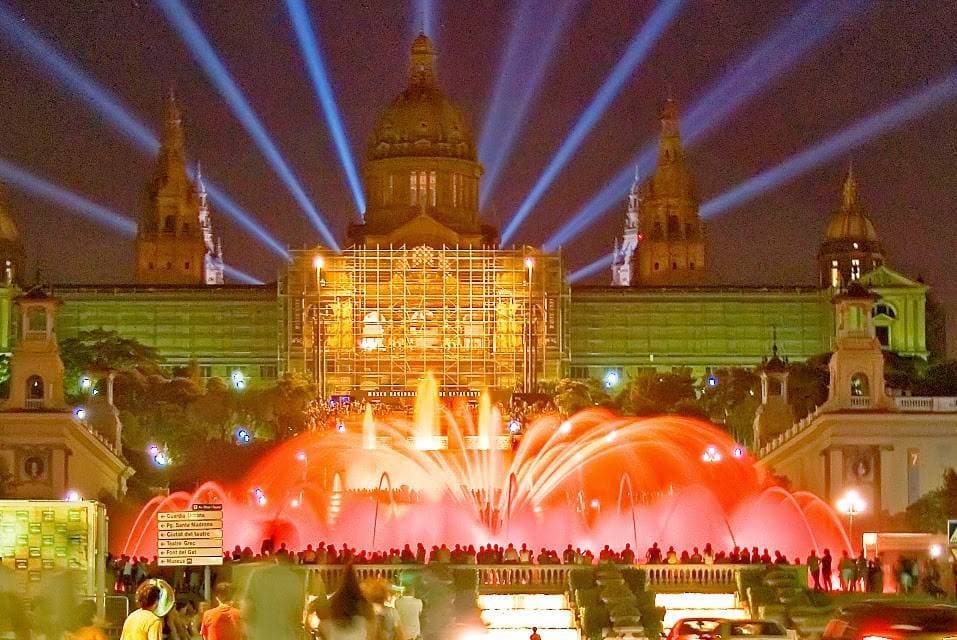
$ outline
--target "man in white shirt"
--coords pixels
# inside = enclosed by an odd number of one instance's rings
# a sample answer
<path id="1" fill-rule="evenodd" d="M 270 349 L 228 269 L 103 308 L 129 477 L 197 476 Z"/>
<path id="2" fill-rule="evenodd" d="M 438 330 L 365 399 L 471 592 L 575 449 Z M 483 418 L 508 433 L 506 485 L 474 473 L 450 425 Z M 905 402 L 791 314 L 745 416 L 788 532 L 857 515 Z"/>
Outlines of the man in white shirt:
<path id="1" fill-rule="evenodd" d="M 415 640 L 421 637 L 420 616 L 423 608 L 423 604 L 421 600 L 415 597 L 415 593 L 414 589 L 411 585 L 405 588 L 404 594 L 395 600 L 394 606 L 399 618 L 400 627 L 405 637 L 406 638 L 396 640 Z"/>

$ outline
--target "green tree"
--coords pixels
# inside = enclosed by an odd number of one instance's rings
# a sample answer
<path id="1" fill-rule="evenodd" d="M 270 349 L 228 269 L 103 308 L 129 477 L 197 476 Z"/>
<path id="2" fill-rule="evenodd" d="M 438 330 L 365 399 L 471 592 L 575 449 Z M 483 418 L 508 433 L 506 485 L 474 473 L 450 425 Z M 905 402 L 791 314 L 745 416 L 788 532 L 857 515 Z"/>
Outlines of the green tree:
<path id="1" fill-rule="evenodd" d="M 597 380 L 590 378 L 583 380 L 564 378 L 556 383 L 553 398 L 556 406 L 561 414 L 566 417 L 585 409 L 597 406 L 606 406 L 611 403 L 611 398 L 601 383 Z"/>
<path id="2" fill-rule="evenodd" d="M 914 531 L 932 533 L 946 532 L 946 523 L 948 519 L 957 519 L 957 473 L 952 467 L 944 471 L 942 486 L 926 494 L 908 507 L 905 514 L 905 520 L 909 528 Z"/>
<path id="3" fill-rule="evenodd" d="M 695 381 L 688 370 L 673 372 L 661 372 L 650 370 L 643 372 L 629 380 L 618 399 L 622 411 L 639 416 L 667 413 L 675 413 L 680 409 L 685 411 L 696 402 L 696 390 Z"/>
<path id="4" fill-rule="evenodd" d="M 760 402 L 760 377 L 754 370 L 739 367 L 718 369 L 713 374 L 715 385 L 706 384 L 699 399 L 699 403 L 713 422 L 724 425 L 728 431 L 738 442 L 749 443 L 752 438 L 754 417 Z"/>
<path id="5" fill-rule="evenodd" d="M 828 396 L 829 373 L 828 364 L 831 354 L 820 354 L 810 358 L 805 362 L 793 362 L 788 365 L 788 384 L 789 390 L 788 399 L 794 411 L 795 417 L 799 419 L 809 414 L 816 407 L 824 403 Z"/>
<path id="6" fill-rule="evenodd" d="M 254 391 L 242 396 L 242 405 L 245 413 L 255 422 L 269 430 L 275 439 L 286 439 L 311 428 L 315 412 L 312 407 L 317 397 L 317 390 L 315 385 L 304 380 L 300 377 L 287 374 L 272 386 Z"/>
<path id="7" fill-rule="evenodd" d="M 957 360 L 947 360 L 928 367 L 925 373 L 917 382 L 914 389 L 915 395 L 928 396 L 957 396 Z"/>
<path id="8" fill-rule="evenodd" d="M 78 382 L 81 376 L 107 371 L 137 370 L 145 374 L 159 373 L 162 359 L 155 348 L 144 345 L 136 340 L 122 337 L 116 332 L 97 329 L 78 333 L 76 336 L 60 341 L 60 353 L 65 369 L 65 383 L 68 395 L 75 395 L 80 392 Z"/>

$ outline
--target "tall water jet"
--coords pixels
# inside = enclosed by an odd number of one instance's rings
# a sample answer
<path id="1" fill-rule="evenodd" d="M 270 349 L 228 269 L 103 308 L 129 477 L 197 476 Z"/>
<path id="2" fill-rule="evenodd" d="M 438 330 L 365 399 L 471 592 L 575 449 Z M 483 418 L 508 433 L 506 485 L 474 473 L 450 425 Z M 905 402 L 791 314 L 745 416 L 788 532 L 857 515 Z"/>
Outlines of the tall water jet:
<path id="1" fill-rule="evenodd" d="M 363 418 L 362 429 L 362 433 L 363 449 L 370 450 L 376 449 L 376 427 L 371 404 L 367 404 Z"/>
<path id="2" fill-rule="evenodd" d="M 439 392 L 437 380 L 430 371 L 423 378 L 418 385 L 413 415 L 414 431 L 414 445 L 417 450 L 436 450 L 440 448 L 438 433 L 439 405 Z"/>
<path id="3" fill-rule="evenodd" d="M 492 446 L 492 441 L 493 417 L 491 399 L 487 390 L 484 390 L 480 396 L 478 411 L 478 450 L 489 450 Z"/>

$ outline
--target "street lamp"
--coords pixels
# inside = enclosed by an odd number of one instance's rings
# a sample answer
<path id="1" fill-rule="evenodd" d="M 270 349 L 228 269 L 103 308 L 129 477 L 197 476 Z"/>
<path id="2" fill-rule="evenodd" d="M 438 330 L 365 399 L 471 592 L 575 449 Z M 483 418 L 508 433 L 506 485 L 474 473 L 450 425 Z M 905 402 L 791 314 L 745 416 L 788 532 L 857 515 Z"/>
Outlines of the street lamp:
<path id="1" fill-rule="evenodd" d="M 533 391 L 534 379 L 534 374 L 533 370 L 535 357 L 534 352 L 533 319 L 533 270 L 535 266 L 535 259 L 531 256 L 526 256 L 524 260 L 524 265 L 527 272 L 528 297 L 527 304 L 526 345 L 525 353 L 526 361 L 526 393 L 530 393 Z"/>
<path id="2" fill-rule="evenodd" d="M 842 497 L 837 500 L 836 505 L 837 509 L 848 517 L 849 526 L 848 531 L 849 538 L 853 541 L 853 520 L 855 516 L 864 512 L 867 506 L 865 501 L 856 489 L 849 489 Z"/>
<path id="3" fill-rule="evenodd" d="M 322 303 L 321 296 L 321 289 L 323 285 L 322 273 L 325 263 L 323 255 L 317 255 L 313 260 L 313 264 L 316 274 L 316 287 L 317 303 L 313 309 L 315 353 L 314 366 L 319 384 L 320 396 L 323 402 L 325 402 L 326 396 L 325 373 L 325 356 L 323 330 L 321 314 Z"/>

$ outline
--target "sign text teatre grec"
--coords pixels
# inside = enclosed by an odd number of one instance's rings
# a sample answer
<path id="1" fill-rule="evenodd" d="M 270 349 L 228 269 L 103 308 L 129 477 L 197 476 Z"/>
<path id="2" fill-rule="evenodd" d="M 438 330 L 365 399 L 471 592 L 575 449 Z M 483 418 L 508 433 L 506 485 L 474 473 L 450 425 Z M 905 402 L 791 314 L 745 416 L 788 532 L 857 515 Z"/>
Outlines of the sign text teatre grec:
<path id="1" fill-rule="evenodd" d="M 160 566 L 198 566 L 221 565 L 223 561 L 222 548 L 222 506 L 210 504 L 195 504 L 190 511 L 157 513 L 158 545 L 158 562 Z"/>

